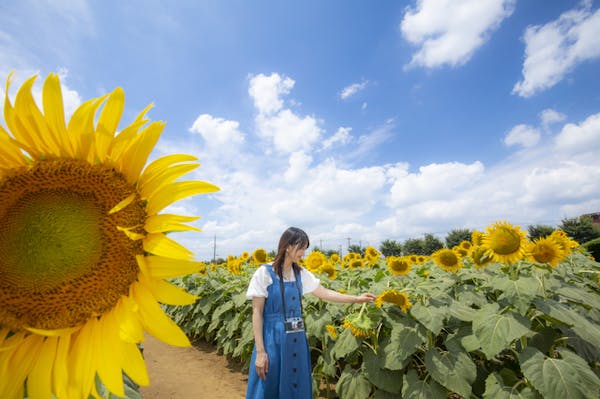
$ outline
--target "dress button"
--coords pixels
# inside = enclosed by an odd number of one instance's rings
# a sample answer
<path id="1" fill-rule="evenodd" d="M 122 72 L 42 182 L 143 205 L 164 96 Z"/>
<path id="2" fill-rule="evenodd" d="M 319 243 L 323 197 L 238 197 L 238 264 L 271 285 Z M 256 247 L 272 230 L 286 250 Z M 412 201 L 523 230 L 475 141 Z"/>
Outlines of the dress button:
<path id="1" fill-rule="evenodd" d="M 294 296 L 292 296 L 292 300 L 295 300 L 297 298 Z"/>
<path id="2" fill-rule="evenodd" d="M 294 358 L 295 357 L 298 355 L 295 353 L 292 354 Z"/>
<path id="3" fill-rule="evenodd" d="M 293 368 L 292 370 L 295 374 L 297 372 L 297 368 Z"/>
<path id="4" fill-rule="evenodd" d="M 293 386 L 295 388 L 297 388 L 298 384 L 296 383 L 294 383 Z"/>
<path id="5" fill-rule="evenodd" d="M 294 338 L 293 341 L 295 344 L 297 342 L 297 338 Z"/>

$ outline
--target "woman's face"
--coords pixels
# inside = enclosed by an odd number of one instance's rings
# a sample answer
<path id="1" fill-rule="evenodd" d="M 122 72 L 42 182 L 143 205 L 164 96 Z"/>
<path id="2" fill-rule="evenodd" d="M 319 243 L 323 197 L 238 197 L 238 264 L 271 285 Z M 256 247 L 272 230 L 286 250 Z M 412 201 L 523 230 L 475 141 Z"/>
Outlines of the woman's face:
<path id="1" fill-rule="evenodd" d="M 298 263 L 304 256 L 306 248 L 300 244 L 298 244 L 293 246 L 289 246 L 286 254 L 289 259 L 293 262 Z"/>

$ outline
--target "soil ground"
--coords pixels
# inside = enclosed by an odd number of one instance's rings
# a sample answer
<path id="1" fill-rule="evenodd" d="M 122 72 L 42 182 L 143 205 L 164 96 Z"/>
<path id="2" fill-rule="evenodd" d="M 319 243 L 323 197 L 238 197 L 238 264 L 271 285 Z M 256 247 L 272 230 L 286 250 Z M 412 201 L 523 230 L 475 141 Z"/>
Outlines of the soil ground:
<path id="1" fill-rule="evenodd" d="M 150 381 L 150 386 L 139 388 L 143 399 L 244 399 L 247 383 L 247 374 L 242 373 L 235 365 L 231 365 L 227 358 L 218 354 L 214 346 L 205 342 L 195 342 L 192 347 L 185 348 L 173 347 L 151 336 L 147 335 L 143 344 L 146 363 Z"/>

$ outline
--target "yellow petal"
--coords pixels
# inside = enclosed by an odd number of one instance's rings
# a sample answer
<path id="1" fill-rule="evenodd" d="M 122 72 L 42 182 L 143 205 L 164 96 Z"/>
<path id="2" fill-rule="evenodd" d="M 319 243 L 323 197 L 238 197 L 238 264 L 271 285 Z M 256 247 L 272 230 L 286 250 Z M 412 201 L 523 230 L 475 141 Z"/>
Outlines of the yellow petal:
<path id="1" fill-rule="evenodd" d="M 148 199 L 148 204 L 146 210 L 148 215 L 154 215 L 172 203 L 184 198 L 195 195 L 205 193 L 209 193 L 219 191 L 219 188 L 209 183 L 200 181 L 186 181 L 184 182 L 176 182 L 167 186 L 161 191 L 157 193 Z"/>
<path id="2" fill-rule="evenodd" d="M 109 96 L 99 116 L 97 124 L 98 128 L 102 128 L 113 137 L 116 131 L 122 115 L 125 101 L 123 88 L 117 87 Z"/>
<path id="3" fill-rule="evenodd" d="M 82 327 L 78 326 L 76 327 L 72 327 L 68 328 L 51 330 L 39 329 L 30 327 L 26 327 L 26 330 L 36 334 L 49 337 L 53 337 L 62 336 L 74 333 L 76 331 Z"/>
<path id="4" fill-rule="evenodd" d="M 85 102 L 78 107 L 73 114 L 69 122 L 67 130 L 73 146 L 74 153 L 77 158 L 86 159 L 92 142 L 94 130 L 94 116 L 98 108 L 102 103 L 105 97 L 91 99 Z"/>
<path id="5" fill-rule="evenodd" d="M 69 352 L 71 345 L 71 335 L 68 334 L 59 338 L 54 363 L 52 379 L 55 396 L 59 399 L 67 398 L 68 386 L 68 362 Z"/>
<path id="6" fill-rule="evenodd" d="M 130 147 L 125 150 L 118 166 L 120 172 L 122 172 L 130 183 L 134 184 L 138 179 L 147 159 L 159 138 L 165 125 L 165 122 L 153 122 L 140 133 Z"/>
<path id="7" fill-rule="evenodd" d="M 60 152 L 61 156 L 74 157 L 74 149 L 68 135 L 65 121 L 64 112 L 62 92 L 58 75 L 50 73 L 44 83 L 42 100 L 44 113 L 49 128 L 53 133 L 60 148 Z"/>
<path id="8" fill-rule="evenodd" d="M 139 319 L 138 312 L 139 308 L 131 298 L 127 297 L 122 297 L 120 304 L 114 308 L 115 316 L 120 322 L 119 327 L 119 336 L 121 340 L 131 343 L 137 343 L 143 341 L 144 337 L 143 333 L 144 331 Z"/>
<path id="9" fill-rule="evenodd" d="M 52 368 L 54 361 L 58 342 L 58 338 L 53 337 L 45 340 L 41 347 L 39 356 L 27 380 L 27 390 L 29 399 L 52 399 Z"/>
<path id="10" fill-rule="evenodd" d="M 2 378 L 2 383 L 0 386 L 0 397 L 5 398 L 14 398 L 23 388 L 24 382 L 27 376 L 31 371 L 38 357 L 44 338 L 36 335 L 30 335 L 21 342 L 8 359 L 7 366 L 10 367 L 10 378 Z"/>
<path id="11" fill-rule="evenodd" d="M 170 167 L 163 170 L 162 172 L 155 175 L 144 183 L 138 185 L 143 199 L 150 197 L 155 193 L 168 184 L 174 181 L 181 176 L 190 172 L 198 167 L 198 164 L 184 164 Z"/>
<path id="12" fill-rule="evenodd" d="M 131 124 L 121 131 L 112 141 L 111 146 L 109 150 L 109 157 L 116 165 L 124 163 L 122 159 L 126 150 L 127 150 L 136 139 L 138 132 L 138 130 L 148 122 L 145 120 L 141 120 Z"/>
<path id="13" fill-rule="evenodd" d="M 94 318 L 90 318 L 78 333 L 74 340 L 69 359 L 69 397 L 86 397 L 91 391 L 94 380 L 95 372 L 93 365 L 93 357 L 95 349 L 95 342 L 94 335 L 96 332 L 98 321 Z"/>
<path id="14" fill-rule="evenodd" d="M 157 338 L 171 345 L 183 347 L 191 345 L 187 337 L 175 322 L 173 322 L 164 312 L 149 290 L 142 284 L 137 284 L 133 283 L 133 293 L 134 299 L 140 308 L 139 312 L 141 321 L 147 331 Z"/>
<path id="15" fill-rule="evenodd" d="M 122 352 L 116 349 L 121 345 L 121 341 L 119 337 L 118 320 L 114 319 L 115 312 L 108 312 L 99 321 L 101 334 L 98 341 L 98 346 L 96 366 L 99 376 L 102 382 L 109 391 L 120 397 L 125 397 L 122 373 Z"/>
<path id="16" fill-rule="evenodd" d="M 150 163 L 144 170 L 141 176 L 140 175 L 139 183 L 143 185 L 149 180 L 153 179 L 156 175 L 161 173 L 165 169 L 174 164 L 186 162 L 192 162 L 197 160 L 197 157 L 191 155 L 185 154 L 173 154 L 171 155 L 163 156 Z"/>
<path id="17" fill-rule="evenodd" d="M 125 360 L 123 370 L 136 384 L 143 386 L 147 386 L 149 383 L 149 378 L 147 372 L 146 365 L 144 360 L 137 345 L 132 343 L 123 342 L 121 345 L 121 349 Z"/>
<path id="18" fill-rule="evenodd" d="M 117 226 L 117 229 L 120 231 L 124 232 L 130 239 L 135 241 L 138 240 L 142 239 L 146 236 L 145 235 L 133 232 L 133 231 L 130 230 L 133 228 L 126 228 L 119 226 Z"/>
<path id="19" fill-rule="evenodd" d="M 20 147 L 17 146 L 14 141 L 4 129 L 0 125 L 0 159 L 3 160 L 1 168 L 11 169 L 19 166 L 23 166 L 27 164 L 27 159 L 21 151 Z"/>
<path id="20" fill-rule="evenodd" d="M 152 233 L 184 231 L 201 231 L 198 228 L 181 224 L 184 223 L 192 222 L 199 219 L 199 217 L 174 215 L 170 214 L 162 214 L 158 215 L 154 215 L 147 218 L 144 228 L 147 232 Z"/>
<path id="21" fill-rule="evenodd" d="M 156 234 L 150 234 L 145 237 L 143 241 L 143 247 L 145 251 L 155 255 L 184 260 L 189 260 L 193 259 L 193 253 L 182 245 L 160 233 Z"/>
<path id="22" fill-rule="evenodd" d="M 149 273 L 152 277 L 160 279 L 171 278 L 189 274 L 199 271 L 201 262 L 188 261 L 169 258 L 158 256 L 148 256 L 144 258 Z"/>
<path id="23" fill-rule="evenodd" d="M 109 214 L 112 214 L 117 212 L 121 210 L 131 203 L 132 203 L 136 196 L 136 193 L 134 192 L 126 198 L 113 207 L 109 212 Z"/>
<path id="24" fill-rule="evenodd" d="M 144 281 L 156 299 L 158 301 L 164 304 L 181 306 L 195 303 L 198 298 L 197 296 L 190 294 L 166 281 L 153 279 L 147 279 Z"/>

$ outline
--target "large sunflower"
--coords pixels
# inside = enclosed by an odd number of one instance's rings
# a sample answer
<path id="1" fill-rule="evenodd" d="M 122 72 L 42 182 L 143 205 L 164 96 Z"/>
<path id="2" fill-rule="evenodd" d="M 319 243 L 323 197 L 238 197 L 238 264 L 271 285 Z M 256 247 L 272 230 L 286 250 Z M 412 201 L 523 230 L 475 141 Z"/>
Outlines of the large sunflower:
<path id="1" fill-rule="evenodd" d="M 565 258 L 565 252 L 559 243 L 554 239 L 550 237 L 543 238 L 539 238 L 528 244 L 527 253 L 530 259 L 531 260 L 538 263 L 547 264 L 554 268 Z"/>
<path id="2" fill-rule="evenodd" d="M 432 254 L 431 257 L 438 266 L 445 271 L 455 273 L 462 268 L 462 261 L 460 255 L 456 252 L 450 249 L 446 248 L 441 248 Z"/>
<path id="3" fill-rule="evenodd" d="M 200 268 L 200 262 L 193 262 L 191 252 L 165 235 L 169 231 L 198 230 L 185 224 L 197 218 L 158 213 L 173 202 L 192 195 L 217 191 L 216 187 L 202 181 L 174 181 L 197 167 L 196 158 L 186 155 L 169 155 L 143 168 L 165 125 L 161 122 L 149 123 L 145 116 L 149 106 L 128 126 L 115 135 L 124 107 L 124 91 L 118 88 L 108 95 L 85 102 L 74 112 L 69 123 L 65 123 L 62 95 L 58 75 L 50 74 L 44 82 L 41 111 L 30 93 L 36 77 L 29 78 L 18 91 L 13 105 L 9 98 L 9 81 L 5 91 L 4 117 L 8 130 L 0 128 L 0 399 L 23 398 L 25 387 L 29 398 L 87 399 L 90 394 L 95 395 L 96 376 L 114 394 L 124 397 L 123 372 L 140 385 L 148 385 L 146 366 L 137 345 L 147 332 L 172 345 L 187 346 L 190 342 L 177 325 L 164 314 L 158 302 L 179 305 L 193 303 L 196 298 L 168 283 L 165 279 L 192 273 Z"/>
<path id="4" fill-rule="evenodd" d="M 405 313 L 413 306 L 407 294 L 403 293 L 403 292 L 391 289 L 383 291 L 376 299 L 376 306 L 381 307 L 384 302 L 392 303 L 401 309 Z"/>
<path id="5" fill-rule="evenodd" d="M 520 226 L 513 226 L 507 222 L 497 222 L 486 228 L 486 232 L 482 239 L 482 245 L 488 248 L 488 254 L 492 261 L 499 262 L 513 263 L 523 258 L 525 251 L 525 247 L 527 243 L 526 233 L 520 229 Z"/>
<path id="6" fill-rule="evenodd" d="M 386 263 L 389 270 L 393 275 L 407 275 L 410 271 L 412 267 L 412 263 L 410 261 L 408 257 L 402 257 L 390 256 L 386 258 Z"/>

